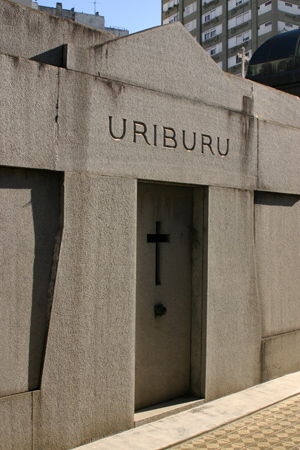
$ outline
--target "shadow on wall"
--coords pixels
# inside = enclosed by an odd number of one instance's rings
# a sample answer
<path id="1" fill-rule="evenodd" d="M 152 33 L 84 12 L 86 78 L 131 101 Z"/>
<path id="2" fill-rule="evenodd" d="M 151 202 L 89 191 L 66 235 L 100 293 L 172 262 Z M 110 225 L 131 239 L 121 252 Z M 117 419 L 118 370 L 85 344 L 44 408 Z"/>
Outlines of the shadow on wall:
<path id="1" fill-rule="evenodd" d="M 273 193 L 263 192 L 256 192 L 255 195 L 255 204 L 262 205 L 271 206 L 293 207 L 300 199 L 298 195 Z"/>
<path id="2" fill-rule="evenodd" d="M 27 391 L 39 389 L 40 385 L 53 296 L 63 223 L 62 224 L 63 210 L 63 174 L 56 172 L 21 169 L 0 168 L 0 208 L 1 214 L 0 237 L 3 253 L 0 257 L 0 266 L 3 288 L 0 302 L 0 314 L 4 319 L 1 325 L 0 336 L 1 336 L 0 355 L 3 364 L 0 370 L 0 376 L 2 380 L 0 384 L 0 396 Z"/>

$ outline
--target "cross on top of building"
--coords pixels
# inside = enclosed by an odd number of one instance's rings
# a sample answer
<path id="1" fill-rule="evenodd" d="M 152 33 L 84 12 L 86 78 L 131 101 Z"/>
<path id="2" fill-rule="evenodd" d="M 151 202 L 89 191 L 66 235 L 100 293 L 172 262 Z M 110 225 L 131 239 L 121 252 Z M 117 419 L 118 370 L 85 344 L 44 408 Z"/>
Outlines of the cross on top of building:
<path id="1" fill-rule="evenodd" d="M 250 57 L 246 55 L 245 51 L 245 47 L 243 47 L 241 48 L 241 52 L 239 52 L 237 56 L 242 60 L 242 78 L 245 78 L 245 69 L 246 61 L 249 61 Z"/>

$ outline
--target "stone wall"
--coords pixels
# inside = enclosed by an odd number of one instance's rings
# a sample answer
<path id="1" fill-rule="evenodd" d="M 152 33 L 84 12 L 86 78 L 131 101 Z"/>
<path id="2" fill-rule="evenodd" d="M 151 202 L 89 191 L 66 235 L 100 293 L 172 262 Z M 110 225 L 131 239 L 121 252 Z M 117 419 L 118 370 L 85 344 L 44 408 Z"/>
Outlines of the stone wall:
<path id="1" fill-rule="evenodd" d="M 138 211 L 137 204 L 141 183 L 160 183 L 193 187 L 193 223 L 188 230 L 192 246 L 191 355 L 191 393 L 207 401 L 254 385 L 265 380 L 300 369 L 298 295 L 300 290 L 298 273 L 299 175 L 299 98 L 223 73 L 179 23 L 104 43 L 105 34 L 24 8 L 4 0 L 0 4 L 1 12 L 0 97 L 1 226 L 1 310 L 4 316 L 0 328 L 2 369 L 0 407 L 0 449 L 23 449 L 66 450 L 107 435 L 132 427 L 134 422 L 136 283 Z M 65 45 L 64 68 L 28 59 L 60 45 Z M 27 45 L 8 31 L 11 18 L 18 21 L 17 36 L 29 37 Z M 36 39 L 37 28 L 50 32 L 53 19 L 56 37 Z"/>

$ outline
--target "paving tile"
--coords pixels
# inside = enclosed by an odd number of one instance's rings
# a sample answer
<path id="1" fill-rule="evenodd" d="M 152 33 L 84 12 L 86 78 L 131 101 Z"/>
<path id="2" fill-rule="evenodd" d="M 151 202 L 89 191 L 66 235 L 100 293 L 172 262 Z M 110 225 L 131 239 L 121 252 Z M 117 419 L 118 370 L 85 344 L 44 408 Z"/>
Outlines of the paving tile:
<path id="1" fill-rule="evenodd" d="M 197 449 L 216 450 L 296 450 L 300 449 L 300 394 L 246 417 L 207 433 L 188 442 L 172 447 L 175 450 L 193 450 Z"/>

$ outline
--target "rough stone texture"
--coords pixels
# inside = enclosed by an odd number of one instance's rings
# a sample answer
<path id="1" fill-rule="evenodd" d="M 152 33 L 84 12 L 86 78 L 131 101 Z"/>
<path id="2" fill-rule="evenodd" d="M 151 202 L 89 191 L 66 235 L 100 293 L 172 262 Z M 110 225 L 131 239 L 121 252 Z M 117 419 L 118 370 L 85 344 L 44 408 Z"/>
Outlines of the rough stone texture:
<path id="1" fill-rule="evenodd" d="M 0 396 L 19 393 L 39 388 L 52 298 L 53 256 L 57 238 L 60 232 L 60 178 L 58 173 L 31 170 L 0 168 L 0 212 L 1 216 L 0 235 L 1 256 L 0 261 L 1 276 L 0 329 Z"/>
<path id="2" fill-rule="evenodd" d="M 192 279 L 192 392 L 207 401 L 261 382 L 261 338 L 299 329 L 298 292 L 298 202 L 288 208 L 287 194 L 281 204 L 256 203 L 256 218 L 254 214 L 254 190 L 300 194 L 298 145 L 299 139 L 299 99 L 223 73 L 180 24 L 170 25 L 99 45 L 112 36 L 2 0 L 0 7 L 1 34 L 0 41 L 0 165 L 8 167 L 46 169 L 65 172 L 65 201 L 63 238 L 40 392 L 33 392 L 33 449 L 63 450 L 133 426 L 135 333 L 137 181 L 183 184 L 194 188 L 194 223 L 202 224 L 201 239 L 207 243 L 202 254 L 194 252 Z M 31 251 L 25 278 L 15 297 L 29 293 L 32 274 L 34 235 L 31 215 L 21 220 L 19 208 L 15 222 L 4 236 L 5 256 L 15 251 L 8 264 L 24 263 L 23 246 L 29 246 Z M 23 409 L 18 395 L 0 400 L 7 403 L 4 426 L 13 434 L 11 448 L 27 448 L 29 419 L 28 395 Z M 298 334 L 288 333 L 282 338 L 264 339 L 265 367 L 269 372 L 280 356 L 283 370 L 295 370 Z M 69 42 L 65 69 L 25 60 Z M 29 315 L 22 303 L 14 334 L 2 339 L 28 343 L 28 331 L 18 338 Z M 31 198 L 27 192 L 10 192 L 5 202 L 4 218 L 20 200 L 26 205 Z M 28 387 L 13 366 L 9 369 L 13 385 L 4 394 Z M 1 293 L 9 294 L 16 284 L 9 269 L 8 281 Z M 25 430 L 23 447 L 17 444 L 20 435 L 15 426 L 18 420 Z M 203 210 L 195 208 L 197 202 L 203 204 Z M 287 357 L 289 344 L 291 348 L 291 361 Z M 279 275 L 274 281 L 274 266 Z M 8 329 L 6 321 L 0 332 Z M 227 155 L 227 138 L 230 142 Z"/>
<path id="3" fill-rule="evenodd" d="M 228 73 L 224 73 L 236 90 L 245 96 L 251 98 L 253 105 L 251 113 L 261 120 L 283 125 L 299 128 L 300 112 L 300 100 L 298 96 L 291 95 L 268 86 L 263 85 Z"/>
<path id="4" fill-rule="evenodd" d="M 260 382 L 260 338 L 261 334 L 260 313 L 260 306 L 257 299 L 256 290 L 254 256 L 253 223 L 253 193 L 249 191 L 210 187 L 209 192 L 208 252 L 208 275 L 206 373 L 206 399 L 211 400 L 218 397 L 247 388 Z"/>
<path id="5" fill-rule="evenodd" d="M 267 381 L 271 379 L 277 378 L 289 373 L 295 372 L 300 370 L 300 360 L 299 356 L 300 338 L 300 331 L 295 331 L 293 332 L 287 333 L 267 338 L 262 340 L 262 381 Z"/>
<path id="6" fill-rule="evenodd" d="M 4 107 L 0 112 L 1 150 L 2 164 L 63 170 L 91 171 L 106 174 L 128 176 L 147 179 L 200 184 L 226 185 L 234 187 L 254 188 L 256 184 L 256 120 L 246 114 L 240 114 L 160 94 L 119 83 L 109 82 L 87 75 L 55 68 L 42 64 L 3 56 L 1 95 Z M 176 131 L 177 149 L 163 147 L 163 127 L 171 127 Z M 123 118 L 127 118 L 127 133 L 122 141 L 113 139 L 109 133 L 109 116 L 113 116 L 112 129 L 114 134 L 119 133 Z M 148 128 L 148 145 L 142 135 L 137 135 L 134 144 L 133 121 L 144 122 Z M 196 145 L 193 151 L 184 150 L 182 130 L 186 131 L 186 146 L 191 149 L 196 132 Z M 202 146 L 202 134 L 212 137 L 212 152 L 207 145 Z M 230 139 L 228 155 L 223 157 L 218 151 L 218 137 L 220 153 L 225 154 L 227 149 L 227 139 Z M 154 125 L 157 125 L 157 146 L 154 145 Z M 204 143 L 209 142 L 209 137 L 203 136 Z M 24 83 L 29 87 L 25 91 L 22 87 Z M 169 139 L 166 144 L 173 145 L 173 141 Z M 136 128 L 142 131 L 141 124 Z M 209 120 L 212 115 L 215 121 Z M 30 152 L 23 149 L 30 148 Z"/>
<path id="7" fill-rule="evenodd" d="M 117 37 L 109 33 L 84 26 L 73 21 L 61 18 L 6 0 L 0 0 L 0 7 L 1 26 L 0 41 L 0 52 L 23 57 L 30 58 L 54 48 L 69 42 L 79 46 L 86 47 L 102 43 L 107 41 L 116 39 Z"/>
<path id="8" fill-rule="evenodd" d="M 262 308 L 263 338 L 300 329 L 300 307 L 299 300 L 300 283 L 299 276 L 300 266 L 299 243 L 300 196 L 259 192 L 256 196 L 255 205 L 255 234 L 257 266 L 258 285 Z M 297 357 L 300 363 L 300 356 Z"/>
<path id="9" fill-rule="evenodd" d="M 129 428 L 133 425 L 134 399 L 135 291 L 136 206 L 136 180 L 102 177 L 85 174 L 67 174 L 65 182 L 65 205 L 64 228 L 55 295 L 53 304 L 41 390 L 42 394 L 35 404 L 34 437 L 34 449 L 55 450 L 67 449 L 94 439 Z"/>
<path id="10" fill-rule="evenodd" d="M 259 126 L 258 153 L 258 186 L 259 190 L 265 190 L 273 192 L 282 192 L 296 194 L 300 194 L 300 181 L 298 168 L 300 163 L 299 143 L 300 137 L 300 129 L 298 128 L 284 126 L 278 124 L 260 121 Z"/>
<path id="11" fill-rule="evenodd" d="M 253 112 L 255 116 L 263 120 L 289 127 L 294 127 L 299 128 L 300 114 L 300 98 L 267 86 L 264 86 L 253 81 L 253 93 L 254 107 Z"/>
<path id="12" fill-rule="evenodd" d="M 56 165 L 57 154 L 56 141 L 58 126 L 56 121 L 58 101 L 58 72 L 57 68 L 15 57 L 9 57 L 5 55 L 0 55 L 1 78 L 0 91 L 1 104 L 0 113 L 0 156 L 2 165 L 37 168 L 45 168 L 54 169 Z"/>
<path id="13" fill-rule="evenodd" d="M 185 28 L 181 23 L 177 23 L 155 28 L 121 38 L 116 41 L 88 49 L 88 55 L 85 60 L 74 58 L 74 48 L 68 56 L 67 68 L 82 71 L 106 78 L 112 79 L 193 100 L 199 100 L 211 105 L 219 105 L 234 110 L 243 111 L 242 95 L 237 95 L 236 88 L 212 59 L 206 53 L 200 45 Z M 189 69 L 192 60 L 194 69 Z M 77 65 L 79 61 L 84 64 Z"/>
<path id="14" fill-rule="evenodd" d="M 25 393 L 22 394 L 0 398 L 0 450 L 14 450 L 18 449 L 23 450 L 32 450 L 32 397 L 33 393 Z"/>
<path id="15" fill-rule="evenodd" d="M 58 119 L 59 129 L 58 147 L 64 148 L 64 152 L 60 152 L 57 168 L 68 168 L 68 170 L 86 170 L 105 174 L 129 176 L 141 179 L 170 181 L 184 183 L 226 185 L 235 187 L 254 188 L 256 184 L 257 161 L 256 156 L 256 143 L 257 137 L 256 120 L 246 114 L 240 115 L 231 111 L 216 108 L 147 90 L 143 90 L 121 83 L 117 83 L 70 71 L 61 70 L 60 78 L 59 111 Z M 163 140 L 163 127 L 171 127 L 176 131 L 177 148 L 165 148 Z M 134 121 L 144 122 L 146 126 L 148 144 L 142 135 L 136 135 L 136 144 L 134 140 Z M 123 117 L 127 120 L 125 137 L 121 140 L 112 138 L 109 132 L 109 116 L 112 116 L 112 131 L 115 136 L 121 136 L 123 128 Z M 183 130 L 186 130 L 186 146 L 191 148 L 194 140 L 192 133 L 196 133 L 196 145 L 194 151 L 187 151 L 183 145 Z M 202 134 L 212 136 L 212 151 L 204 144 L 202 153 Z M 230 139 L 228 156 L 221 156 L 218 151 L 218 137 L 220 137 L 219 148 L 221 153 L 227 153 L 227 139 Z M 154 145 L 154 125 L 157 126 L 157 146 Z M 138 125 L 136 130 L 143 131 L 143 126 Z M 209 142 L 209 137 L 203 137 L 204 142 Z M 173 145 L 172 140 L 168 140 L 167 145 Z M 78 83 L 79 89 L 73 88 Z M 72 90 L 73 96 L 68 95 Z"/>

